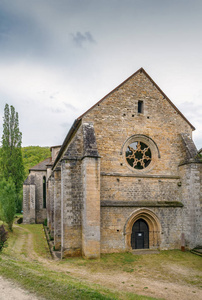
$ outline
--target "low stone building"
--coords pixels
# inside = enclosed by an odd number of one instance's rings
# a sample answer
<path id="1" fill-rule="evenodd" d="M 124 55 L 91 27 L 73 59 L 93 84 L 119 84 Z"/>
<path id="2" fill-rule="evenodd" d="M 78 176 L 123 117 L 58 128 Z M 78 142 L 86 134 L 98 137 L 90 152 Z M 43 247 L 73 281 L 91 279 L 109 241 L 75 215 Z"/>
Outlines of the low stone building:
<path id="1" fill-rule="evenodd" d="M 202 201 L 202 161 L 192 140 L 192 132 L 195 128 L 174 105 L 145 71 L 141 68 L 102 99 L 76 120 L 69 131 L 61 147 L 51 147 L 52 158 L 44 161 L 31 169 L 28 177 L 24 184 L 24 223 L 42 222 L 47 217 L 49 230 L 54 239 L 55 249 L 61 249 L 62 257 L 82 255 L 88 258 L 97 258 L 102 253 L 129 251 L 133 249 L 179 249 L 183 246 L 190 248 L 202 245 L 202 215 L 201 211 Z M 185 245 L 181 243 L 185 238 Z"/>

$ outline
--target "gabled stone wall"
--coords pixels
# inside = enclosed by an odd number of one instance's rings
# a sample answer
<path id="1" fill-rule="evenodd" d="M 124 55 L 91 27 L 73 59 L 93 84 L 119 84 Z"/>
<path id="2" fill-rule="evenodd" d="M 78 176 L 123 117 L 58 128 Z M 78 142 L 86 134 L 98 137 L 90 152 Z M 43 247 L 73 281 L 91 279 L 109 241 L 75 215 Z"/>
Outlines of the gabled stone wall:
<path id="1" fill-rule="evenodd" d="M 132 250 L 131 237 L 133 225 L 139 218 L 147 223 L 149 232 L 149 249 L 172 249 L 181 247 L 181 237 L 184 233 L 187 249 L 202 244 L 201 212 L 202 200 L 202 163 L 196 158 L 197 150 L 191 139 L 193 127 L 183 116 L 145 72 L 140 70 L 104 98 L 81 117 L 76 120 L 69 132 L 59 153 L 56 155 L 57 146 L 54 150 L 55 160 L 48 169 L 47 194 L 47 212 L 48 224 L 51 234 L 54 238 L 55 248 L 60 249 L 62 257 L 83 255 L 88 258 L 97 258 L 102 253 L 125 251 Z M 35 173 L 33 182 L 28 183 L 29 187 L 25 185 L 24 194 L 26 199 L 25 206 L 27 223 L 30 219 L 30 195 L 34 193 L 34 185 L 36 185 L 36 207 L 35 218 L 38 223 L 44 217 L 41 205 L 42 178 L 45 173 Z M 138 147 L 132 153 L 134 164 L 130 164 L 125 154 L 132 142 Z M 138 164 L 142 156 L 141 169 L 137 167 L 135 151 L 139 153 Z M 142 109 L 138 111 L 138 101 L 141 101 Z"/>

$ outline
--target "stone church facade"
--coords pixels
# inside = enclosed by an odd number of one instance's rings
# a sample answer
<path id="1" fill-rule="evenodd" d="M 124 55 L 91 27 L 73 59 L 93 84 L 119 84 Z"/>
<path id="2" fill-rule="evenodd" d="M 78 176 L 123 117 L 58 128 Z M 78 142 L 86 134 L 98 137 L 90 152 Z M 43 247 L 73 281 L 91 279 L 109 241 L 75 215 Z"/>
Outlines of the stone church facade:
<path id="1" fill-rule="evenodd" d="M 46 217 L 50 233 L 54 238 L 55 249 L 60 249 L 63 257 L 83 255 L 88 258 L 98 258 L 101 253 L 105 253 L 129 251 L 133 249 L 180 249 L 183 245 L 187 248 L 193 248 L 202 244 L 202 161 L 192 140 L 192 132 L 195 128 L 190 123 L 161 90 L 145 71 L 141 68 L 102 99 L 81 116 L 75 120 L 62 145 L 51 148 L 52 157 L 30 169 L 30 174 L 24 183 L 23 216 L 24 223 L 42 223 Z"/>

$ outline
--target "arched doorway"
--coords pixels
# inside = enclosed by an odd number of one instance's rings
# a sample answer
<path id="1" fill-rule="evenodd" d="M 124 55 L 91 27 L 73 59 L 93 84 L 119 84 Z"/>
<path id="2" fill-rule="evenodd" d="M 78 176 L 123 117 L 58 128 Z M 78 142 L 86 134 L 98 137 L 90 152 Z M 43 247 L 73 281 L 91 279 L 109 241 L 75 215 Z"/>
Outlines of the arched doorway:
<path id="1" fill-rule="evenodd" d="M 145 249 L 149 248 L 149 228 L 147 223 L 144 219 L 140 218 L 133 224 L 131 236 L 131 245 L 132 249 Z"/>
<path id="2" fill-rule="evenodd" d="M 126 222 L 124 227 L 125 243 L 126 250 L 139 249 L 156 249 L 160 247 L 160 239 L 161 227 L 160 222 L 158 218 L 155 213 L 151 210 L 146 208 L 142 209 L 138 209 L 133 212 L 129 217 Z"/>

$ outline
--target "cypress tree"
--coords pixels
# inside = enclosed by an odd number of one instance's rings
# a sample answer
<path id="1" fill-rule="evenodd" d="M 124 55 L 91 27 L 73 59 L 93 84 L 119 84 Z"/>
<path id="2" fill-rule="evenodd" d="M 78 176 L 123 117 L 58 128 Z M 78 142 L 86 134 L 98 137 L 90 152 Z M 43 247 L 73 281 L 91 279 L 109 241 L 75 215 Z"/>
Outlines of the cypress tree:
<path id="1" fill-rule="evenodd" d="M 4 110 L 2 143 L 1 154 L 1 174 L 7 181 L 11 178 L 15 185 L 17 196 L 16 205 L 17 211 L 20 211 L 22 206 L 22 186 L 24 178 L 24 167 L 23 163 L 21 147 L 22 139 L 22 134 L 19 129 L 19 123 L 18 114 L 13 106 L 9 106 L 7 103 Z"/>

